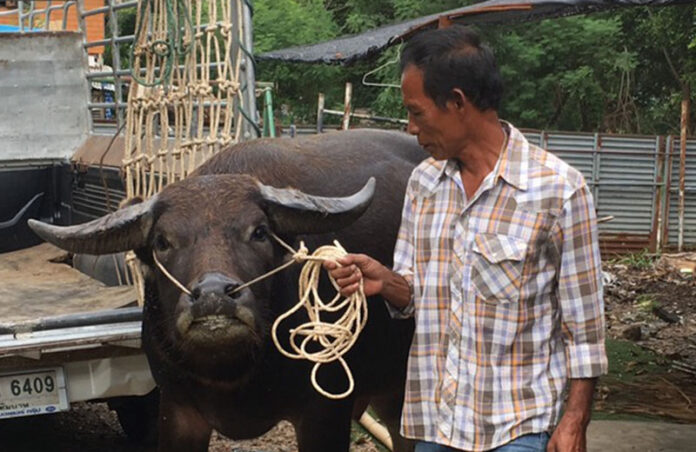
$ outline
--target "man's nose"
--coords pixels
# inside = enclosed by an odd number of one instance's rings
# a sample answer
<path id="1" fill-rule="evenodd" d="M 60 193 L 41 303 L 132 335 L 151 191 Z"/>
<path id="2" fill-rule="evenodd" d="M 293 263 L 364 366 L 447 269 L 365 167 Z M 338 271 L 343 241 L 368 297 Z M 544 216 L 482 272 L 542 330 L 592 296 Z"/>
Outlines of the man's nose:
<path id="1" fill-rule="evenodd" d="M 412 118 L 411 114 L 409 112 L 408 117 L 408 119 L 407 132 L 412 135 L 418 135 L 419 131 L 419 130 Z"/>

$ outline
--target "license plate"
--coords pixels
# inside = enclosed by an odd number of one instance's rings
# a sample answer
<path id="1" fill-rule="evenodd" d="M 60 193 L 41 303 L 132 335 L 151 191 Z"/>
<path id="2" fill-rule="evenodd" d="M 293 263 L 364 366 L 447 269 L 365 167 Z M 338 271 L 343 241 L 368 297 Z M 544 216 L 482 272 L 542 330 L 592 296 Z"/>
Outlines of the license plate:
<path id="1" fill-rule="evenodd" d="M 52 368 L 7 374 L 0 374 L 0 418 L 5 418 L 37 415 L 63 411 L 69 409 L 64 373 L 62 368 Z"/>

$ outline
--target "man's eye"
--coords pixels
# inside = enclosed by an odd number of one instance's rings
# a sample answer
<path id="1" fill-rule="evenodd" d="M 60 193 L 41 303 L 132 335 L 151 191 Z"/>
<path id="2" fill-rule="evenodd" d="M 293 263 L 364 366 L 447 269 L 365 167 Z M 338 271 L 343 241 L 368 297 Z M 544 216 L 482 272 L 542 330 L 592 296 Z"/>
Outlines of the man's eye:
<path id="1" fill-rule="evenodd" d="M 253 232 L 251 238 L 251 240 L 258 241 L 265 241 L 268 236 L 268 231 L 266 226 L 262 225 L 261 225 L 257 227 L 256 227 Z"/>

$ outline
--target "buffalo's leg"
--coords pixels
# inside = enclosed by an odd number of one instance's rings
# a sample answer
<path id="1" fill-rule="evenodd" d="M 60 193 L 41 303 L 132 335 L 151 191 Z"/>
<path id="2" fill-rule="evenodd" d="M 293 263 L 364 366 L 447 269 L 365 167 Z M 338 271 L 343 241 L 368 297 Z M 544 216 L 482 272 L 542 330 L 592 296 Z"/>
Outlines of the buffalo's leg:
<path id="1" fill-rule="evenodd" d="M 348 452 L 350 444 L 351 414 L 352 410 L 352 400 L 343 400 L 339 401 L 324 399 L 322 400 L 314 400 L 304 408 L 302 417 L 298 422 L 294 422 L 297 438 L 299 452 Z"/>
<path id="2" fill-rule="evenodd" d="M 192 405 L 185 404 L 171 396 L 168 392 L 162 389 L 161 392 L 159 418 L 159 435 L 158 452 L 207 452 L 212 428 Z"/>

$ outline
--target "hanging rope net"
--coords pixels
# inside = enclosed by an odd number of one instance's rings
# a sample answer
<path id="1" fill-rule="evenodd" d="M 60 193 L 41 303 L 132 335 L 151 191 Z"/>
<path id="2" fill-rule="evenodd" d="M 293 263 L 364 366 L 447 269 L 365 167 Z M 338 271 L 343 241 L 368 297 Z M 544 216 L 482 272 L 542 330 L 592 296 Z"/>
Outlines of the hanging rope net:
<path id="1" fill-rule="evenodd" d="M 249 121 L 251 116 L 242 91 L 255 87 L 241 87 L 242 60 L 251 58 L 244 46 L 244 0 L 140 0 L 137 12 L 134 41 L 131 52 L 131 83 L 129 88 L 125 132 L 125 154 L 123 162 L 126 182 L 126 199 L 140 198 L 144 200 L 160 191 L 164 185 L 184 178 L 203 162 L 230 144 L 240 141 L 243 121 Z M 126 257 L 138 289 L 140 305 L 144 301 L 143 278 L 132 252 Z"/>

